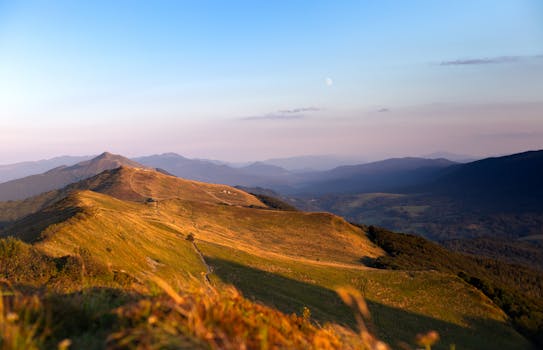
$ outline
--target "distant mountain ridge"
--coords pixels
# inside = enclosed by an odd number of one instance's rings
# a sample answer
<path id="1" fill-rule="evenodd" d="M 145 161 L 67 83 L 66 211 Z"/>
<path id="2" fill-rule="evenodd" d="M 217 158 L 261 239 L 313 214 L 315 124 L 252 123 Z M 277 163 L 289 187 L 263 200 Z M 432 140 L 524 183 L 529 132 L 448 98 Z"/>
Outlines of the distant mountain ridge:
<path id="1" fill-rule="evenodd" d="M 430 159 L 410 157 L 404 158 L 394 158 L 381 161 L 357 165 L 337 167 L 337 168 L 324 172 L 305 174 L 304 182 L 298 185 L 296 189 L 298 193 L 318 194 L 335 193 L 353 193 L 398 191 L 406 187 L 424 183 L 439 174 L 444 169 L 456 164 L 457 163 L 444 159 Z"/>
<path id="2" fill-rule="evenodd" d="M 437 195 L 447 196 L 474 206 L 490 206 L 510 210 L 518 210 L 539 208 L 543 210 L 543 188 L 542 184 L 543 174 L 543 150 L 519 153 L 500 157 L 487 158 L 469 163 L 452 166 L 435 179 L 417 190 L 431 193 Z"/>
<path id="3" fill-rule="evenodd" d="M 444 159 L 428 159 L 411 157 L 388 159 L 383 161 L 354 165 L 337 167 L 328 171 L 291 172 L 281 167 L 264 162 L 255 162 L 239 168 L 234 168 L 227 165 L 214 163 L 203 160 L 189 159 L 173 153 L 136 158 L 139 163 L 155 168 L 163 169 L 172 174 L 184 178 L 207 182 L 228 184 L 233 186 L 252 187 L 265 187 L 284 194 L 309 193 L 316 194 L 339 192 L 351 192 L 385 190 L 423 183 L 434 174 L 443 169 L 457 163 Z"/>
<path id="4" fill-rule="evenodd" d="M 275 166 L 259 162 L 252 163 L 243 167 L 235 168 L 228 165 L 210 161 L 198 159 L 190 159 L 174 153 L 166 153 L 164 154 L 154 155 L 134 158 L 134 160 L 142 164 L 150 167 L 163 169 L 176 176 L 188 179 L 212 183 L 219 183 L 234 186 L 238 185 L 249 186 L 258 186 L 264 184 L 276 187 L 282 188 L 290 182 L 293 175 L 285 169 Z"/>
<path id="5" fill-rule="evenodd" d="M 237 168 L 228 165 L 201 159 L 190 159 L 174 153 L 168 153 L 130 159 L 106 153 L 94 159 L 71 166 L 58 167 L 45 173 L 7 182 L 0 185 L 0 201 L 21 199 L 54 189 L 60 188 L 70 183 L 95 175 L 103 170 L 112 169 L 122 165 L 136 167 L 149 167 L 159 169 L 164 173 L 192 180 L 253 188 L 258 187 L 267 188 L 288 196 L 386 192 L 391 193 L 430 193 L 455 196 L 471 202 L 490 201 L 490 193 L 496 199 L 528 197 L 530 193 L 540 194 L 539 189 L 535 186 L 541 165 L 537 162 L 539 150 L 505 157 L 490 158 L 463 164 L 458 163 L 442 158 L 432 159 L 412 157 L 386 159 L 386 160 L 356 165 L 341 166 L 330 170 L 297 173 L 265 162 L 256 162 Z"/>
<path id="6" fill-rule="evenodd" d="M 40 194 L 49 191 L 62 188 L 67 185 L 90 177 L 109 169 L 114 169 L 123 166 L 129 166 L 139 168 L 144 168 L 144 166 L 134 161 L 119 155 L 106 152 L 93 159 L 83 161 L 71 166 L 61 166 L 50 170 L 44 173 L 6 182 L 0 184 L 0 201 L 19 200 Z"/>
<path id="7" fill-rule="evenodd" d="M 68 166 L 75 164 L 79 162 L 91 159 L 96 156 L 61 156 L 53 158 L 35 161 L 29 161 L 10 164 L 0 165 L 0 183 L 10 181 L 16 179 L 45 172 L 54 168 L 65 165 Z"/>
<path id="8" fill-rule="evenodd" d="M 439 240 L 486 237 L 508 239 L 541 235 L 543 224 L 543 189 L 541 185 L 543 177 L 543 150 L 526 152 L 499 157 L 488 158 L 464 164 L 454 164 L 422 176 L 418 173 L 418 182 L 405 183 L 405 179 L 402 187 L 381 188 L 373 185 L 364 192 L 310 192 L 306 195 L 291 196 L 290 202 L 300 209 L 329 211 L 345 217 L 353 222 L 361 222 L 380 226 L 397 231 L 422 235 L 428 238 Z M 343 181 L 332 182 L 327 183 L 338 186 L 334 190 L 350 184 Z M 400 173 L 383 174 L 382 180 L 391 179 Z M 322 182 L 314 186 L 314 191 L 325 186 Z M 333 188 L 330 184 L 325 189 Z"/>

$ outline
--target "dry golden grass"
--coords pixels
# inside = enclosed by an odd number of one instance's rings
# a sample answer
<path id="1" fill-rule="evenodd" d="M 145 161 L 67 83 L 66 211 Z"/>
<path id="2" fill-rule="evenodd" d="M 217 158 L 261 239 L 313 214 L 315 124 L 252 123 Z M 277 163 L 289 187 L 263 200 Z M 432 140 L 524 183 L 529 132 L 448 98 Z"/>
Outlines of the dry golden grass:
<path id="1" fill-rule="evenodd" d="M 76 189 L 97 191 L 121 199 L 135 201 L 144 201 L 150 198 L 157 200 L 172 199 L 177 199 L 210 203 L 221 203 L 229 205 L 252 206 L 266 207 L 262 202 L 252 195 L 227 185 L 212 184 L 189 180 L 167 175 L 148 169 L 125 167 L 107 171 L 73 186 Z"/>
<path id="2" fill-rule="evenodd" d="M 172 200 L 150 203 L 139 203 L 123 201 L 96 192 L 84 191 L 71 196 L 71 206 L 78 208 L 78 214 L 64 221 L 46 228 L 41 234 L 42 240 L 35 246 L 52 256 L 70 255 L 80 247 L 88 249 L 94 257 L 116 269 L 123 270 L 136 275 L 151 270 L 170 281 L 189 274 L 198 275 L 206 270 L 190 243 L 185 238 L 190 232 L 200 241 L 215 242 L 230 246 L 236 249 L 278 258 L 284 257 L 290 259 L 341 266 L 363 266 L 359 261 L 362 256 L 376 257 L 384 253 L 371 243 L 360 229 L 331 214 L 276 211 L 206 203 Z"/>
<path id="3" fill-rule="evenodd" d="M 247 300 L 234 287 L 226 287 L 219 291 L 213 288 L 206 288 L 197 283 L 184 287 L 182 293 L 177 292 L 163 280 L 152 278 L 167 293 L 168 297 L 141 300 L 137 304 L 119 308 L 117 312 L 123 324 L 122 329 L 109 337 L 108 347 L 112 349 L 223 349 L 227 350 L 254 349 L 268 350 L 277 349 L 309 349 L 321 350 L 358 349 L 387 350 L 388 346 L 374 337 L 367 329 L 362 317 L 368 317 L 367 309 L 363 309 L 364 301 L 357 291 L 346 288 L 339 291 L 344 300 L 349 302 L 354 300 L 353 311 L 359 315 L 360 332 L 358 333 L 335 324 L 317 325 L 310 320 L 310 313 L 307 308 L 302 316 L 284 314 L 272 308 Z"/>

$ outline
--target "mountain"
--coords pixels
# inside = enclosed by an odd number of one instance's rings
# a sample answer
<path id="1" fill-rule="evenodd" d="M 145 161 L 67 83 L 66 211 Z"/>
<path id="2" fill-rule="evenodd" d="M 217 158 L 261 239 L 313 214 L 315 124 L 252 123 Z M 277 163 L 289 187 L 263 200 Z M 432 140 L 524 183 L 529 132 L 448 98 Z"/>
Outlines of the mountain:
<path id="1" fill-rule="evenodd" d="M 262 184 L 268 184 L 272 186 L 283 186 L 289 182 L 289 172 L 279 167 L 265 164 L 261 162 L 257 162 L 237 168 L 232 167 L 228 165 L 210 161 L 197 159 L 189 159 L 174 153 L 166 153 L 164 154 L 135 158 L 133 159 L 142 164 L 150 167 L 163 169 L 172 174 L 183 178 L 213 183 L 220 183 L 234 186 L 238 185 L 247 186 L 258 186 Z"/>
<path id="2" fill-rule="evenodd" d="M 301 193 L 308 194 L 368 192 L 386 191 L 413 185 L 423 183 L 443 169 L 455 163 L 445 159 L 401 158 L 391 159 L 359 165 L 343 166 L 324 171 L 299 172 L 295 173 L 276 165 L 272 165 L 267 161 L 254 163 L 236 168 L 223 164 L 213 163 L 205 160 L 189 159 L 173 153 L 136 158 L 134 160 L 146 166 L 163 169 L 169 173 L 184 178 L 207 182 L 228 184 L 233 186 L 254 187 L 261 187 L 268 188 L 283 194 L 294 194 Z M 299 158 L 292 158 L 293 163 Z"/>
<path id="3" fill-rule="evenodd" d="M 263 163 L 280 167 L 292 172 L 299 173 L 305 172 L 326 171 L 340 166 L 354 164 L 362 163 L 360 157 L 345 157 L 329 155 L 308 155 L 306 156 L 302 156 L 282 158 L 274 158 L 261 161 Z"/>
<path id="4" fill-rule="evenodd" d="M 362 188 L 358 187 L 359 192 L 341 193 L 345 186 L 342 182 L 329 184 L 321 181 L 320 186 L 328 186 L 322 195 L 300 196 L 290 199 L 290 203 L 301 209 L 310 210 L 325 210 L 345 217 L 352 222 L 360 222 L 382 226 L 395 231 L 414 233 L 433 239 L 443 241 L 453 239 L 480 238 L 515 240 L 524 237 L 540 235 L 543 224 L 543 188 L 540 184 L 543 176 L 543 151 L 530 151 L 501 157 L 489 158 L 465 164 L 455 164 L 433 171 L 425 172 L 414 181 L 408 176 L 409 172 L 394 172 L 390 177 L 385 173 L 383 179 L 394 180 L 394 175 L 403 174 L 404 178 L 397 179 L 396 186 L 377 186 Z M 368 181 L 364 185 L 379 184 L 379 176 L 374 183 Z M 336 193 L 325 193 L 332 188 Z M 489 249 L 480 249 L 482 254 Z M 421 175 L 415 170 L 414 174 Z"/>
<path id="5" fill-rule="evenodd" d="M 440 152 L 436 152 L 428 154 L 423 155 L 422 158 L 426 158 L 433 159 L 441 158 L 448 159 L 448 160 L 460 163 L 466 163 L 474 161 L 480 159 L 481 157 L 472 156 L 472 155 L 461 154 L 451 153 L 452 152 L 438 151 Z"/>
<path id="6" fill-rule="evenodd" d="M 540 182 L 543 177 L 543 150 L 538 151 L 532 151 L 499 157 L 488 158 L 452 167 L 431 182 L 420 187 L 421 191 L 448 197 L 485 211 L 492 210 L 524 211 L 529 210 L 543 210 L 543 187 Z"/>
<path id="7" fill-rule="evenodd" d="M 69 184 L 95 175 L 105 170 L 117 168 L 121 166 L 129 166 L 142 168 L 143 166 L 127 158 L 106 152 L 90 160 L 83 161 L 71 166 L 61 166 L 38 175 L 32 175 L 24 178 L 13 180 L 0 184 L 0 201 L 19 200 L 34 196 L 52 190 L 61 188 Z"/>
<path id="8" fill-rule="evenodd" d="M 61 166 L 68 166 L 93 158 L 93 156 L 61 156 L 45 160 L 23 162 L 12 164 L 0 165 L 0 183 L 1 183 L 20 178 L 45 172 L 51 169 Z"/>
<path id="9" fill-rule="evenodd" d="M 409 186 L 424 183 L 455 163 L 445 159 L 403 158 L 394 158 L 365 164 L 339 167 L 328 171 L 303 174 L 303 182 L 296 184 L 297 193 L 317 194 L 334 193 L 348 193 L 381 192 L 397 191 Z"/>
<path id="10" fill-rule="evenodd" d="M 265 178 L 276 177 L 287 177 L 291 175 L 291 173 L 283 168 L 273 165 L 267 164 L 264 162 L 255 162 L 245 166 L 237 169 L 246 174 L 258 176 Z"/>
<path id="11" fill-rule="evenodd" d="M 216 185 L 176 178 L 153 170 L 123 166 L 99 174 L 53 192 L 65 196 L 16 221 L 2 234 L 15 236 L 31 244 L 0 238 L 0 259 L 8 281 L 27 290 L 47 290 L 39 301 L 50 307 L 56 325 L 49 335 L 58 342 L 69 336 L 75 348 L 88 348 L 91 341 L 121 348 L 131 344 L 169 344 L 173 348 L 192 348 L 206 341 L 237 339 L 231 332 L 246 324 L 256 324 L 261 328 L 248 336 L 267 338 L 270 330 L 263 305 L 286 314 L 303 313 L 303 317 L 290 316 L 297 326 L 281 320 L 281 329 L 300 329 L 304 318 L 318 324 L 332 323 L 315 341 L 317 349 L 327 334 L 340 330 L 344 337 L 356 329 L 360 311 L 355 315 L 334 291 L 339 286 L 350 285 L 355 296 L 363 293 L 371 312 L 375 334 L 391 344 L 404 343 L 414 346 L 414 334 L 431 329 L 440 333 L 442 349 L 453 343 L 463 348 L 492 349 L 530 349 L 530 344 L 507 323 L 507 316 L 477 289 L 449 272 L 375 269 L 365 265 L 388 254 L 369 239 L 367 229 L 353 225 L 333 214 L 278 210 L 268 207 L 250 194 L 225 185 Z M 185 323 L 188 318 L 207 328 L 196 334 Z M 208 297 L 225 293 L 232 296 L 225 302 L 209 302 Z M 335 349 L 360 347 L 348 347 L 334 341 Z M 170 318 L 178 312 L 183 316 L 174 322 Z M 167 292 L 173 300 L 160 295 L 161 289 Z M 212 318 L 226 312 L 226 320 Z M 262 348 L 261 338 L 258 342 L 250 348 Z M 212 312 L 201 315 L 210 305 Z M 223 321 L 231 325 L 219 329 Z M 190 294 L 203 289 L 202 294 Z M 360 308 L 365 302 L 357 301 Z"/>

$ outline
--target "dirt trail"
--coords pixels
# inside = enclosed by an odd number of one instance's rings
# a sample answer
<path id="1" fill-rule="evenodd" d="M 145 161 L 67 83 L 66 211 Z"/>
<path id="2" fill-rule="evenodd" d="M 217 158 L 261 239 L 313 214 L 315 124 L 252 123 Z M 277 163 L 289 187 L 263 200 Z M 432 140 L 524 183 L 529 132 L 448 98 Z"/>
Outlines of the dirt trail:
<path id="1" fill-rule="evenodd" d="M 192 244 L 196 252 L 200 258 L 202 262 L 206 268 L 206 273 L 204 274 L 204 278 L 206 282 L 209 286 L 211 286 L 211 282 L 209 276 L 213 271 L 213 270 L 207 263 L 202 253 L 193 240 L 192 243 Z"/>

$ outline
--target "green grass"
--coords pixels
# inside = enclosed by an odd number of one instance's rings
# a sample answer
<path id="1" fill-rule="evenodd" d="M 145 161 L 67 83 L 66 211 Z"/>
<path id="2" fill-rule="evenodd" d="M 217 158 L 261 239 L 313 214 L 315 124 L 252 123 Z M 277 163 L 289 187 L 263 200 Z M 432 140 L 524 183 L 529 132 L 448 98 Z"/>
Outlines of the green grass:
<path id="1" fill-rule="evenodd" d="M 247 295 L 287 312 L 300 312 L 304 306 L 309 307 L 314 317 L 320 322 L 337 321 L 350 325 L 354 325 L 351 311 L 344 307 L 333 292 L 338 286 L 353 285 L 363 292 L 370 306 L 378 335 L 392 344 L 402 341 L 413 344 L 415 334 L 432 329 L 440 333 L 442 340 L 436 348 L 447 349 L 449 344 L 455 343 L 459 349 L 530 349 L 528 342 L 506 324 L 504 314 L 483 295 L 455 276 L 434 272 L 420 272 L 365 270 L 320 266 L 279 259 L 267 259 L 206 242 L 197 242 L 207 260 L 215 269 L 214 280 L 233 284 Z"/>
<path id="2" fill-rule="evenodd" d="M 205 269 L 198 256 L 182 232 L 178 232 L 166 225 L 159 225 L 144 218 L 142 210 L 146 205 L 120 201 L 107 196 L 86 192 L 83 196 L 79 197 L 84 211 L 76 216 L 64 222 L 49 227 L 41 234 L 46 238 L 35 245 L 39 249 L 48 254 L 56 257 L 73 254 L 81 247 L 85 247 L 93 257 L 114 269 L 120 271 L 125 271 L 141 279 L 145 274 L 150 272 L 158 275 L 173 283 L 176 279 L 185 280 L 190 276 L 199 276 Z"/>

